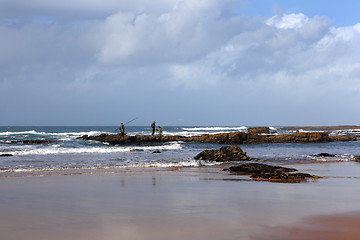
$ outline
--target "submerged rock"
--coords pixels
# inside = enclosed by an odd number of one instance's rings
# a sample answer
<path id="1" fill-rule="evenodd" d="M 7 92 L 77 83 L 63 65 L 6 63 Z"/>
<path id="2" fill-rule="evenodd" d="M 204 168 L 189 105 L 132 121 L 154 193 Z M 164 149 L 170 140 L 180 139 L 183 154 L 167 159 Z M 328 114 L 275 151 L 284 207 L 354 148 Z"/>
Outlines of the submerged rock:
<path id="1" fill-rule="evenodd" d="M 325 153 L 322 153 L 318 154 L 312 156 L 319 157 L 335 157 L 335 155 L 333 154 Z"/>
<path id="2" fill-rule="evenodd" d="M 274 166 L 265 164 L 255 163 L 248 163 L 237 166 L 233 166 L 228 169 L 224 169 L 232 173 L 239 173 L 248 175 L 252 175 L 250 177 L 257 180 L 277 181 L 284 182 L 299 182 L 307 179 L 314 178 L 318 178 L 318 177 L 310 174 L 297 172 L 297 169 L 278 166 Z M 296 173 L 289 173 L 294 172 Z"/>
<path id="3" fill-rule="evenodd" d="M 0 154 L 0 158 L 1 157 L 14 156 L 12 154 Z"/>
<path id="4" fill-rule="evenodd" d="M 248 161 L 253 160 L 247 156 L 245 151 L 244 153 L 241 148 L 238 146 L 226 146 L 216 150 L 205 150 L 193 158 L 196 160 L 203 160 L 220 162 L 233 161 Z"/>
<path id="5" fill-rule="evenodd" d="M 11 141 L 12 143 L 16 143 L 31 144 L 39 144 L 50 143 L 55 142 L 55 140 L 43 139 L 34 139 L 32 140 L 25 140 Z"/>

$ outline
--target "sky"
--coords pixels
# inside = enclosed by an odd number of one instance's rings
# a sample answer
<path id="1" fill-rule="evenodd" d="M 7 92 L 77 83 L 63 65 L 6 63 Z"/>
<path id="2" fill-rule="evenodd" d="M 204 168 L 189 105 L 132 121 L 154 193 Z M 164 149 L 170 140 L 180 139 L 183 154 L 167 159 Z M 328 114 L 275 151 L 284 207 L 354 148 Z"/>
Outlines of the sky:
<path id="1" fill-rule="evenodd" d="M 162 125 L 239 126 L 333 125 L 360 124 L 360 5 L 360 1 L 351 0 L 277 0 L 154 0 L 150 1 L 140 0 L 0 0 L 0 126 L 42 126 L 84 125 L 114 126 L 138 117 L 132 125 L 149 125 L 153 120 Z"/>

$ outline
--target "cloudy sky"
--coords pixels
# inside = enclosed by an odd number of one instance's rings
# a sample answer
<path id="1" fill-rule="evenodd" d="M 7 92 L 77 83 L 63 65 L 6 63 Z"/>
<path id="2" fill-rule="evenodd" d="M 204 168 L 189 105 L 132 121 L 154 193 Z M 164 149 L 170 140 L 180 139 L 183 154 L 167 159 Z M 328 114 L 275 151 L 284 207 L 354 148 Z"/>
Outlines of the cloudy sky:
<path id="1" fill-rule="evenodd" d="M 162 124 L 173 122 L 177 125 L 329 125 L 360 124 L 360 1 L 354 0 L 277 0 L 154 0 L 150 1 L 142 0 L 0 0 L 0 125 L 117 125 L 139 116 L 136 125 L 147 125 L 154 120 Z"/>

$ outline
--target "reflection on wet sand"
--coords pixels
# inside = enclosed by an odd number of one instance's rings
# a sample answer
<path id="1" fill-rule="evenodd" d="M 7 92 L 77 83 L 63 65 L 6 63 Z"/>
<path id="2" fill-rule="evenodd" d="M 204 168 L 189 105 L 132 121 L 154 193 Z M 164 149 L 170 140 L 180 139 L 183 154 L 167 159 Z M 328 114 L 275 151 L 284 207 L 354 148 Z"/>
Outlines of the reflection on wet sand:
<path id="1" fill-rule="evenodd" d="M 323 216 L 318 216 L 310 217 L 291 226 L 269 227 L 265 228 L 263 232 L 252 236 L 250 240 L 261 240 L 265 239 L 270 240 L 286 240 L 290 239 L 295 240 L 317 240 L 321 239 L 332 240 L 360 240 L 360 231 L 359 227 L 360 219 L 360 212 L 355 213 L 343 214 Z"/>

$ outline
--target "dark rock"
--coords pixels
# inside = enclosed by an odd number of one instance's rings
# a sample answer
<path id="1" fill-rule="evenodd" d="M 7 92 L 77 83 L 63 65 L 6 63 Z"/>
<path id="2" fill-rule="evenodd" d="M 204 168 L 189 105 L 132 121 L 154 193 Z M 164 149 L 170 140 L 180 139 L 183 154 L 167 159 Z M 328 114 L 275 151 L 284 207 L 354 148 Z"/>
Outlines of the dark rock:
<path id="1" fill-rule="evenodd" d="M 259 134 L 263 133 L 268 134 L 270 133 L 270 131 L 269 127 L 251 127 L 249 128 L 248 129 L 248 133 Z"/>
<path id="2" fill-rule="evenodd" d="M 50 143 L 55 142 L 55 140 L 43 139 L 34 139 L 32 140 L 24 140 L 12 141 L 12 143 L 16 143 L 31 144 L 39 144 Z"/>
<path id="3" fill-rule="evenodd" d="M 360 156 L 354 156 L 354 160 L 358 162 L 360 162 Z"/>
<path id="4" fill-rule="evenodd" d="M 335 142 L 350 141 L 356 141 L 359 136 L 355 135 L 350 136 L 348 135 L 339 135 L 335 136 L 330 136 L 331 141 Z"/>
<path id="5" fill-rule="evenodd" d="M 258 163 L 246 163 L 248 164 L 244 164 L 237 166 L 233 166 L 229 168 L 229 171 L 232 172 L 249 173 L 253 174 L 254 173 L 275 172 L 294 172 L 298 170 L 296 169 L 270 165 Z"/>
<path id="6" fill-rule="evenodd" d="M 335 155 L 333 154 L 325 153 L 322 153 L 318 154 L 312 156 L 319 157 L 335 157 Z"/>
<path id="7" fill-rule="evenodd" d="M 14 156 L 12 154 L 0 154 L 0 158 L 1 157 Z"/>
<path id="8" fill-rule="evenodd" d="M 306 173 L 291 173 L 271 172 L 266 172 L 264 173 L 256 173 L 251 175 L 251 178 L 256 179 L 263 179 L 271 181 L 278 181 L 276 180 L 283 182 L 297 182 L 310 178 L 318 178 L 314 176 Z"/>
<path id="9" fill-rule="evenodd" d="M 145 150 L 141 149 L 131 149 L 130 151 L 132 152 L 143 151 Z"/>
<path id="10" fill-rule="evenodd" d="M 257 163 L 248 163 L 237 166 L 230 167 L 228 170 L 232 173 L 239 173 L 251 175 L 251 178 L 258 180 L 276 181 L 285 182 L 299 182 L 311 178 L 319 178 L 316 176 L 305 173 L 301 173 L 297 172 L 297 169 L 263 164 Z M 288 173 L 290 172 L 295 172 L 297 173 Z"/>
<path id="11" fill-rule="evenodd" d="M 220 149 L 216 150 L 206 150 L 198 154 L 194 159 L 199 160 L 203 160 L 220 162 L 233 161 L 248 161 L 252 160 L 242 150 L 239 146 L 227 146 L 225 147 L 221 147 Z"/>
<path id="12" fill-rule="evenodd" d="M 161 151 L 160 150 L 156 150 L 151 153 L 161 153 Z"/>

